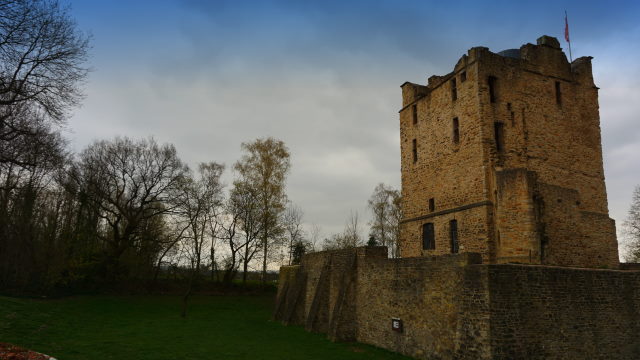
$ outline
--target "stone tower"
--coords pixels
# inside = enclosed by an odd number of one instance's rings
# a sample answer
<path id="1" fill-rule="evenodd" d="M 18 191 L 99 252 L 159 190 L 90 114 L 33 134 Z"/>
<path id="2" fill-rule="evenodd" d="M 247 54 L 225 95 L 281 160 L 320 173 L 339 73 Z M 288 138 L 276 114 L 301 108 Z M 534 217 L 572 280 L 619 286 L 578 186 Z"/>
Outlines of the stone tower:
<path id="1" fill-rule="evenodd" d="M 494 53 L 483 47 L 474 47 L 458 61 L 453 71 L 447 75 L 430 77 L 426 86 L 407 82 L 402 85 L 403 106 L 400 113 L 402 188 L 404 217 L 401 224 L 400 249 L 402 257 L 436 255 L 459 252 L 478 252 L 487 263 L 513 262 L 584 267 L 619 267 L 614 221 L 609 218 L 603 168 L 598 103 L 598 90 L 593 81 L 590 57 L 581 57 L 569 63 L 556 38 L 543 36 L 535 44 L 525 44 L 521 48 Z"/>

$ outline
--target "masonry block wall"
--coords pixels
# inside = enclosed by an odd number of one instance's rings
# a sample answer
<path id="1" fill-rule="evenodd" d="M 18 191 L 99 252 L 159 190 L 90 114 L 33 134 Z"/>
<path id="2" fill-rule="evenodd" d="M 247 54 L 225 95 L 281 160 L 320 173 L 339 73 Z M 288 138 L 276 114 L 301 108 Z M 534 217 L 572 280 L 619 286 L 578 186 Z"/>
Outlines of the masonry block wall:
<path id="1" fill-rule="evenodd" d="M 375 247 L 322 252 L 305 255 L 300 266 L 286 267 L 280 278 L 276 309 L 274 313 L 275 319 L 285 323 L 305 326 L 306 330 L 326 333 L 331 340 L 357 341 L 374 345 L 411 356 L 426 359 L 438 358 L 447 359 L 490 359 L 489 324 L 489 303 L 486 278 L 486 268 L 469 268 L 470 264 L 481 263 L 481 255 L 473 253 L 418 258 L 388 259 L 386 247 Z M 400 318 L 403 323 L 403 332 L 392 331 L 392 318 Z M 301 317 L 287 317 L 287 314 L 300 314 L 300 309 L 304 309 Z M 295 279 L 306 279 L 303 284 L 294 285 Z M 303 289 L 300 295 L 297 289 Z"/>
<path id="2" fill-rule="evenodd" d="M 305 255 L 300 266 L 283 267 L 280 274 L 279 288 L 274 318 L 285 323 L 305 326 L 307 330 L 325 333 L 333 340 L 363 342 L 421 359 L 636 359 L 640 358 L 640 271 L 585 269 L 531 265 L 497 264 L 481 264 L 482 255 L 471 253 L 425 257 L 386 259 L 386 248 L 376 247 L 323 252 Z M 404 327 L 400 333 L 391 328 L 392 318 L 400 319 Z"/>
<path id="3" fill-rule="evenodd" d="M 543 36 L 536 43 L 494 54 L 484 47 L 473 48 L 459 60 L 452 72 L 444 76 L 431 76 L 425 85 L 406 83 L 402 85 L 403 105 L 400 114 L 402 188 L 404 217 L 401 228 L 400 249 L 402 257 L 437 255 L 455 252 L 479 252 L 487 263 L 515 262 L 583 267 L 619 267 L 614 222 L 609 218 L 602 160 L 597 88 L 593 81 L 590 57 L 581 57 L 570 64 L 555 38 Z M 425 223 L 434 244 L 425 245 Z M 455 219 L 456 235 L 452 234 L 451 221 Z"/>
<path id="4" fill-rule="evenodd" d="M 640 271 L 623 271 L 584 269 L 562 267 L 506 265 L 488 265 L 488 290 L 490 298 L 490 315 L 492 359 L 640 359 Z"/>

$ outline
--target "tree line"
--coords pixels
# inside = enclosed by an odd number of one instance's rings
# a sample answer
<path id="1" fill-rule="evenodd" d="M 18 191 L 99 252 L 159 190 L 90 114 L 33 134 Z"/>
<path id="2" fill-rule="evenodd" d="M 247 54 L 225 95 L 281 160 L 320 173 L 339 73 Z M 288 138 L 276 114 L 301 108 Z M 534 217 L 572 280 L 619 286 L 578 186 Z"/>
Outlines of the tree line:
<path id="1" fill-rule="evenodd" d="M 17 165 L 10 162 L 0 164 L 0 235 L 0 281 L 4 287 L 47 289 L 58 286 L 98 284 L 112 284 L 124 279 L 157 279 L 163 264 L 173 263 L 190 269 L 193 280 L 205 265 L 213 271 L 223 270 L 226 283 L 232 281 L 241 265 L 245 274 L 251 263 L 260 259 L 264 275 L 275 248 L 284 245 L 286 197 L 284 185 L 289 166 L 289 153 L 283 142 L 270 138 L 257 140 L 243 145 L 247 154 L 234 165 L 238 175 L 227 195 L 220 180 L 225 166 L 214 162 L 199 164 L 197 171 L 193 171 L 179 158 L 173 144 L 158 144 L 153 138 L 137 140 L 119 137 L 114 139 L 96 141 L 74 156 L 48 148 L 37 152 L 37 158 L 53 157 L 56 161 L 50 164 L 38 161 L 36 166 Z"/>
<path id="2" fill-rule="evenodd" d="M 368 240 L 362 239 L 360 228 L 360 220 L 357 212 L 352 212 L 347 220 L 343 231 L 325 238 L 322 244 L 322 250 L 333 250 L 363 246 L 384 246 L 388 248 L 389 256 L 393 258 L 400 257 L 400 251 L 398 242 L 400 230 L 400 222 L 402 218 L 401 203 L 401 196 L 400 191 L 390 186 L 380 182 L 374 189 L 372 194 L 367 202 L 367 207 L 371 215 L 371 219 L 368 223 L 370 227 Z"/>
<path id="3" fill-rule="evenodd" d="M 262 274 L 266 274 L 268 262 L 284 231 L 282 220 L 287 201 L 283 186 L 289 169 L 289 152 L 283 142 L 270 138 L 243 144 L 244 155 L 233 167 L 239 173 L 226 197 L 220 179 L 225 166 L 214 162 L 200 164 L 194 172 L 179 158 L 173 144 L 158 144 L 153 138 L 136 140 L 125 137 L 95 141 L 77 154 L 72 154 L 60 128 L 83 97 L 82 86 L 89 72 L 87 61 L 91 37 L 80 31 L 66 9 L 54 0 L 0 0 L 0 284 L 5 288 L 40 289 L 113 283 L 126 278 L 157 279 L 166 258 L 199 273 L 206 259 L 210 268 L 223 270 L 226 282 L 232 280 L 239 266 L 246 270 L 252 261 L 262 260 Z M 225 247 L 224 256 L 217 256 L 216 251 Z"/>
<path id="4" fill-rule="evenodd" d="M 307 251 L 342 248 L 367 244 L 389 246 L 393 257 L 398 255 L 399 192 L 380 183 L 368 203 L 373 215 L 369 242 L 364 242 L 360 235 L 357 212 L 352 215 L 343 233 L 332 235 L 320 244 L 320 229 L 316 226 L 305 232 L 302 210 L 289 202 L 284 188 L 290 168 L 290 152 L 282 141 L 272 138 L 258 139 L 242 144 L 242 156 L 232 167 L 235 177 L 227 190 L 221 181 L 226 166 L 215 161 L 199 164 L 193 170 L 181 159 L 172 144 L 160 144 L 154 138 L 138 139 L 119 137 L 94 141 L 78 153 L 73 153 L 61 132 L 62 126 L 83 97 L 82 85 L 87 79 L 90 36 L 80 31 L 66 9 L 54 0 L 0 0 L 0 288 L 44 292 L 60 289 L 104 288 L 126 281 L 142 281 L 153 284 L 172 271 L 188 281 L 185 302 L 195 284 L 208 272 L 212 280 L 230 283 L 241 273 L 243 283 L 251 270 L 260 270 L 263 283 L 272 263 L 296 264 Z"/>
<path id="5" fill-rule="evenodd" d="M 626 251 L 624 255 L 624 261 L 635 263 L 640 263 L 640 185 L 637 185 L 632 194 L 631 204 L 626 218 L 622 224 L 623 245 Z"/>

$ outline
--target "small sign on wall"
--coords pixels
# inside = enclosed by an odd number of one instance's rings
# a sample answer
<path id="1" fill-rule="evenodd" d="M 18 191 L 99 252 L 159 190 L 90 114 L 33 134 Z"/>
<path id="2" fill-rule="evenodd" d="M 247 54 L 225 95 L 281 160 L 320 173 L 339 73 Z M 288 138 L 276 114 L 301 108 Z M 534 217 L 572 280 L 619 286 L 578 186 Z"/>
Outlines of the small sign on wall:
<path id="1" fill-rule="evenodd" d="M 392 330 L 398 332 L 402 333 L 403 331 L 403 324 L 401 319 L 397 318 L 392 318 L 391 327 L 392 325 Z"/>

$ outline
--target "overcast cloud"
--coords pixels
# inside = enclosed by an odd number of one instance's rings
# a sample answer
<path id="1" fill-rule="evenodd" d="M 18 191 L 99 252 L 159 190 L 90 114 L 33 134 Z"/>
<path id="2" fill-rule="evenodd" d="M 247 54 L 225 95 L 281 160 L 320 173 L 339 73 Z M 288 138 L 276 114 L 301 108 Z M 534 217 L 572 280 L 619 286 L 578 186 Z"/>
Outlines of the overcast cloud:
<path id="1" fill-rule="evenodd" d="M 292 170 L 287 184 L 290 199 L 304 209 L 306 222 L 320 225 L 324 236 L 340 231 L 351 211 L 358 211 L 364 222 L 369 218 L 365 204 L 376 183 L 382 182 L 400 187 L 398 113 L 402 101 L 399 85 L 406 81 L 424 83 L 429 75 L 448 73 L 469 47 L 487 46 L 494 51 L 517 47 L 544 34 L 563 38 L 564 9 L 569 10 L 574 56 L 594 56 L 594 77 L 599 88 L 605 165 L 611 216 L 620 224 L 624 218 L 634 185 L 640 183 L 640 90 L 638 5 L 634 2 L 535 2 L 534 6 L 511 1 L 486 4 L 413 1 L 147 1 L 74 1 L 70 3 L 80 27 L 93 33 L 93 72 L 87 84 L 85 105 L 69 121 L 70 137 L 77 151 L 95 139 L 124 135 L 135 137 L 155 136 L 159 141 L 175 144 L 182 158 L 193 165 L 203 161 L 219 161 L 230 167 L 240 157 L 240 143 L 271 135 L 286 142 L 292 152 Z M 225 181 L 233 179 L 229 169 Z"/>

